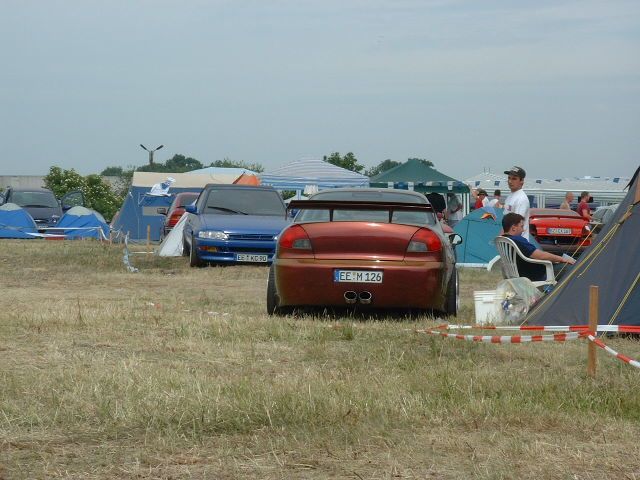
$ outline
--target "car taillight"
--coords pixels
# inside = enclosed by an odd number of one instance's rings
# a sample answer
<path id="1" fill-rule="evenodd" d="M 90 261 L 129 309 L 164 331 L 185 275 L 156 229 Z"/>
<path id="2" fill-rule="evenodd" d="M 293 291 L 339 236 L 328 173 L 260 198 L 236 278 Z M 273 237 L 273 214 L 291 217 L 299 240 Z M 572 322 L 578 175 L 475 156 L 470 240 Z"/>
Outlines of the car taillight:
<path id="1" fill-rule="evenodd" d="M 174 211 L 171 215 L 168 222 L 169 226 L 170 226 L 174 227 L 181 217 L 183 213 L 183 212 L 178 211 Z"/>
<path id="2" fill-rule="evenodd" d="M 442 245 L 440 237 L 436 233 L 429 229 L 421 228 L 412 237 L 407 249 L 407 253 L 423 253 L 438 252 L 442 249 Z"/>
<path id="3" fill-rule="evenodd" d="M 310 251 L 312 250 L 311 242 L 305 230 L 300 225 L 293 225 L 282 232 L 277 243 L 281 249 L 293 250 Z"/>

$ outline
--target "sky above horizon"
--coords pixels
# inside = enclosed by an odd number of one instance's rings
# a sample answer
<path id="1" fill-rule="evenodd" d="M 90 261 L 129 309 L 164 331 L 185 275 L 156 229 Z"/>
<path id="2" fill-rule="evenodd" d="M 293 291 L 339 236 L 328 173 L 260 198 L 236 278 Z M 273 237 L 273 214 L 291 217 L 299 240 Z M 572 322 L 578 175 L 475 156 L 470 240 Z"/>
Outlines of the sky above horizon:
<path id="1" fill-rule="evenodd" d="M 409 157 L 429 158 L 441 172 L 463 180 L 483 171 L 498 173 L 516 164 L 536 178 L 583 176 L 630 176 L 640 163 L 640 1 L 585 1 L 325 0 L 220 0 L 154 1 L 3 0 L 0 21 L 0 57 L 4 66 L 0 75 L 0 175 L 45 175 L 53 165 L 87 174 L 98 173 L 108 166 L 142 166 L 149 157 L 138 145 L 165 146 L 154 158 L 162 162 L 177 153 L 196 158 L 206 165 L 224 158 L 262 164 L 267 171 L 304 157 L 353 152 L 361 164 L 372 167 L 387 159 L 404 162 Z"/>

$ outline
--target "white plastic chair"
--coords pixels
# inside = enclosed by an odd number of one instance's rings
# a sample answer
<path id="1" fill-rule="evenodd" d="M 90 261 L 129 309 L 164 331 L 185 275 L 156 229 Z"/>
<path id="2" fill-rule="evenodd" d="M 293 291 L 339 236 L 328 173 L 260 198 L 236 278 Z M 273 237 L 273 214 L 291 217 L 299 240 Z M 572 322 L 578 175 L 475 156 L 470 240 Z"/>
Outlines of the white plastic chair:
<path id="1" fill-rule="evenodd" d="M 525 256 L 519 249 L 514 241 L 506 237 L 499 236 L 494 240 L 501 259 L 503 275 L 505 279 L 522 277 L 518 272 L 517 259 L 519 257 L 523 261 L 533 264 L 544 265 L 546 280 L 531 282 L 537 287 L 542 287 L 546 285 L 554 285 L 556 282 L 552 261 L 532 259 Z"/>

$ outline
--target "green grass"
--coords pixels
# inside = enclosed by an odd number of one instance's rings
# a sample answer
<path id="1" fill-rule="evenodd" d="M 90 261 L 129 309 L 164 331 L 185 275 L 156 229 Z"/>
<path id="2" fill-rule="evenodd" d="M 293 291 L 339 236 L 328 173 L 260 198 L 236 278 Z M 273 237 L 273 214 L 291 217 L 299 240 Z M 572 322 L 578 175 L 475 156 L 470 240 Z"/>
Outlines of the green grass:
<path id="1" fill-rule="evenodd" d="M 189 269 L 184 258 L 160 259 L 150 255 L 132 255 L 131 261 L 141 272 L 128 274 L 122 263 L 122 247 L 89 242 L 3 241 L 0 245 L 2 271 L 0 311 L 0 478 L 541 478 L 640 478 L 640 372 L 600 352 L 597 379 L 587 378 L 585 343 L 501 345 L 470 344 L 412 332 L 442 322 L 430 317 L 393 318 L 331 317 L 320 315 L 276 318 L 265 315 L 266 268 L 254 267 Z M 491 288 L 500 278 L 483 271 L 464 271 L 461 275 L 463 307 L 458 322 L 473 323 L 472 291 Z M 607 339 L 613 347 L 635 358 L 640 357 L 640 344 L 632 339 Z"/>

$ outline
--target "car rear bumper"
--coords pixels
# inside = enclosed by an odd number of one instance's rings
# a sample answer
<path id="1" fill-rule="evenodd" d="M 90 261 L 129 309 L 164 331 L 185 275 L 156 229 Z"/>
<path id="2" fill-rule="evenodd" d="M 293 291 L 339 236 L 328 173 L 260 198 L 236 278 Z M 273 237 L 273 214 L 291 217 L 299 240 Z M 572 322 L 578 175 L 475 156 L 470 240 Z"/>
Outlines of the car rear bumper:
<path id="1" fill-rule="evenodd" d="M 370 262 L 364 261 L 322 261 L 311 259 L 278 259 L 274 268 L 276 287 L 280 306 L 346 306 L 345 292 L 349 291 L 358 293 L 367 292 L 371 293 L 371 303 L 362 306 L 377 308 L 413 308 L 442 310 L 445 304 L 446 280 L 443 262 L 424 261 L 415 261 L 411 262 L 397 261 Z M 347 283 L 334 281 L 334 273 L 335 269 L 352 270 L 382 270 L 384 274 L 383 283 Z"/>
<path id="2" fill-rule="evenodd" d="M 572 254 L 575 252 L 580 253 L 589 246 L 591 242 L 585 245 L 581 245 L 582 239 L 576 239 L 574 243 L 568 242 L 564 238 L 562 243 L 556 241 L 552 238 L 536 237 L 536 240 L 544 251 L 554 254 L 560 255 L 565 254 Z"/>

